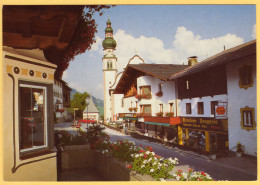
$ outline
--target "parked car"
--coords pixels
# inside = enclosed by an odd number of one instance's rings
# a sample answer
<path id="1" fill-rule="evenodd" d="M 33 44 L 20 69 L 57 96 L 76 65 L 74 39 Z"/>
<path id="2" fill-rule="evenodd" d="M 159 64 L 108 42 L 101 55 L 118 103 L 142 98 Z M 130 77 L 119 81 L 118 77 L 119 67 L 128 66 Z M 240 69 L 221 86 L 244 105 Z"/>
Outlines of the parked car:
<path id="1" fill-rule="evenodd" d="M 96 120 L 92 119 L 83 119 L 82 122 L 85 123 L 93 123 L 91 124 L 98 122 Z"/>

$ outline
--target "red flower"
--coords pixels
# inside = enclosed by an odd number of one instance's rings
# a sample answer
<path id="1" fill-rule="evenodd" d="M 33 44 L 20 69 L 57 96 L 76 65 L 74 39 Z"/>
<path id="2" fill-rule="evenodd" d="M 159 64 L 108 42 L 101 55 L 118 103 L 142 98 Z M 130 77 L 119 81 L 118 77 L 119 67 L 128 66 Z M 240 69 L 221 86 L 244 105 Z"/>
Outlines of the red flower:
<path id="1" fill-rule="evenodd" d="M 193 172 L 193 169 L 189 168 L 188 169 L 189 172 Z"/>
<path id="2" fill-rule="evenodd" d="M 146 152 L 144 150 L 140 150 L 139 153 Z"/>
<path id="3" fill-rule="evenodd" d="M 178 172 L 182 173 L 183 171 L 182 170 L 178 170 Z"/>
<path id="4" fill-rule="evenodd" d="M 145 160 L 147 158 L 147 154 L 145 154 L 144 156 Z"/>
<path id="5" fill-rule="evenodd" d="M 116 150 L 118 150 L 118 147 L 115 147 Z"/>
<path id="6" fill-rule="evenodd" d="M 198 178 L 199 181 L 202 181 L 202 179 Z"/>
<path id="7" fill-rule="evenodd" d="M 128 167 L 130 170 L 132 167 L 132 165 L 127 164 L 126 167 Z"/>
<path id="8" fill-rule="evenodd" d="M 201 175 L 206 176 L 205 172 L 201 172 Z"/>

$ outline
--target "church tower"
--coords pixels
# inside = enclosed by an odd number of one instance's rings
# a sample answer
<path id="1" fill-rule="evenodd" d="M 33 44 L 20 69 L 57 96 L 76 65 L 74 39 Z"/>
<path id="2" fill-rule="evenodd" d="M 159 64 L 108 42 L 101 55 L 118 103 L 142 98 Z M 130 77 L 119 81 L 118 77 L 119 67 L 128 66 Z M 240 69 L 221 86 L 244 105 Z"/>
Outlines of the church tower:
<path id="1" fill-rule="evenodd" d="M 104 55 L 102 59 L 103 61 L 103 75 L 104 95 L 104 123 L 106 124 L 110 121 L 112 120 L 112 106 L 111 102 L 112 94 L 110 87 L 112 86 L 115 81 L 116 76 L 118 71 L 117 70 L 117 59 L 115 54 L 114 53 L 117 44 L 113 37 L 113 29 L 112 29 L 110 20 L 108 18 L 107 25 L 107 26 L 105 30 L 105 38 L 102 43 L 104 52 Z"/>

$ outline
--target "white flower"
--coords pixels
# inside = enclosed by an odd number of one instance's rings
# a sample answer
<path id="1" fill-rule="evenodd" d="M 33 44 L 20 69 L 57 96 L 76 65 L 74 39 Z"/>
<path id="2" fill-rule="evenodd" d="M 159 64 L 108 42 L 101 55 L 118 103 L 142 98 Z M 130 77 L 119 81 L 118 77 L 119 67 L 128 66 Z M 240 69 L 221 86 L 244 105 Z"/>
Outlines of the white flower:
<path id="1" fill-rule="evenodd" d="M 104 151 L 108 153 L 110 151 L 106 150 Z"/>
<path id="2" fill-rule="evenodd" d="M 150 153 L 150 151 L 146 151 L 146 154 L 149 155 Z"/>
<path id="3" fill-rule="evenodd" d="M 138 158 L 139 156 L 139 154 L 136 154 L 135 157 Z"/>
<path id="4" fill-rule="evenodd" d="M 187 173 L 185 173 L 183 172 L 182 174 L 185 179 L 187 179 Z"/>
<path id="5" fill-rule="evenodd" d="M 106 144 L 109 142 L 105 141 L 102 143 Z"/>
<path id="6" fill-rule="evenodd" d="M 141 152 L 140 157 L 143 157 L 145 155 L 142 153 Z"/>
<path id="7" fill-rule="evenodd" d="M 154 160 L 157 160 L 156 156 L 155 158 L 154 156 Z"/>
<path id="8" fill-rule="evenodd" d="M 147 160 L 144 160 L 143 163 L 146 164 L 147 162 Z"/>
<path id="9" fill-rule="evenodd" d="M 167 181 L 163 178 L 158 179 L 161 181 Z"/>
<path id="10" fill-rule="evenodd" d="M 149 158 L 148 161 L 149 162 L 153 159 L 151 158 Z"/>
<path id="11" fill-rule="evenodd" d="M 150 171 L 151 173 L 154 172 L 154 169 L 151 169 Z"/>
<path id="12" fill-rule="evenodd" d="M 141 168 L 144 168 L 145 166 L 146 165 L 142 165 Z"/>
<path id="13" fill-rule="evenodd" d="M 158 164 L 157 163 L 156 160 L 153 164 L 154 165 Z"/>
<path id="14" fill-rule="evenodd" d="M 180 176 L 177 176 L 176 179 L 178 182 L 180 180 Z"/>
<path id="15" fill-rule="evenodd" d="M 134 154 L 129 155 L 132 157 L 134 157 Z"/>
<path id="16" fill-rule="evenodd" d="M 154 156 L 156 154 L 153 152 L 150 153 Z"/>
<path id="17" fill-rule="evenodd" d="M 102 151 L 102 154 L 106 153 L 104 152 L 106 151 Z"/>

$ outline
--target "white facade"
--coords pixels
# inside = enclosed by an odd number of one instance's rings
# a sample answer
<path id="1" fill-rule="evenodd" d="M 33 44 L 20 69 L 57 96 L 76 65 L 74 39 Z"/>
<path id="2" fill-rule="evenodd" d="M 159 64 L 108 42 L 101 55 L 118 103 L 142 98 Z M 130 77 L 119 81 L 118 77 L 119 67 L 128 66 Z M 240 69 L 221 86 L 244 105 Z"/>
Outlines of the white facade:
<path id="1" fill-rule="evenodd" d="M 149 76 L 142 76 L 138 78 L 137 79 L 137 91 L 139 95 L 140 93 L 140 87 L 145 86 L 151 86 L 151 99 L 142 99 L 138 101 L 138 105 L 144 105 L 151 104 L 152 114 L 152 116 L 156 116 L 156 112 L 157 113 L 161 111 L 164 112 L 164 116 L 166 112 L 174 112 L 174 115 L 176 115 L 176 102 L 175 85 L 174 81 L 163 81 L 155 77 Z M 162 84 L 161 89 L 162 93 L 163 91 L 163 95 L 160 97 L 156 96 L 156 94 L 159 90 L 159 85 Z M 163 110 L 160 110 L 160 104 L 164 105 L 163 106 Z M 172 103 L 172 110 L 170 110 L 170 103 Z"/>
<path id="2" fill-rule="evenodd" d="M 56 80 L 54 80 L 53 89 L 53 97 L 54 107 L 56 115 L 57 118 L 61 118 L 65 115 L 66 115 L 65 111 L 63 107 L 63 94 L 62 83 Z M 64 110 L 63 113 L 62 110 Z"/>
<path id="3" fill-rule="evenodd" d="M 99 113 L 95 112 L 87 112 L 89 113 L 84 112 L 83 115 L 83 119 L 93 119 L 97 121 L 98 123 L 100 118 L 99 116 Z"/>
<path id="4" fill-rule="evenodd" d="M 203 97 L 199 98 L 200 97 L 193 98 L 181 99 L 183 100 L 178 99 L 178 116 L 189 117 L 210 117 L 214 118 L 214 113 L 212 116 L 211 111 L 211 101 L 218 101 L 218 103 L 228 102 L 226 93 L 222 95 L 207 96 Z M 203 102 L 204 108 L 204 113 L 202 114 L 198 114 L 197 103 L 199 102 Z M 191 114 L 186 114 L 186 103 L 191 103 Z"/>
<path id="5" fill-rule="evenodd" d="M 250 108 L 254 108 L 254 121 L 257 122 L 256 93 L 256 60 L 255 55 L 242 60 L 238 60 L 234 62 L 227 63 L 227 81 L 228 103 L 228 122 L 229 138 L 229 148 L 235 150 L 234 146 L 236 146 L 238 141 L 245 146 L 245 153 L 253 155 L 257 155 L 257 128 L 250 130 L 246 130 L 241 127 L 241 114 L 240 112 L 241 108 L 245 108 L 247 106 Z M 244 65 L 248 65 L 252 66 L 253 86 L 246 89 L 244 88 L 240 88 L 239 83 L 239 68 L 243 67 Z"/>

